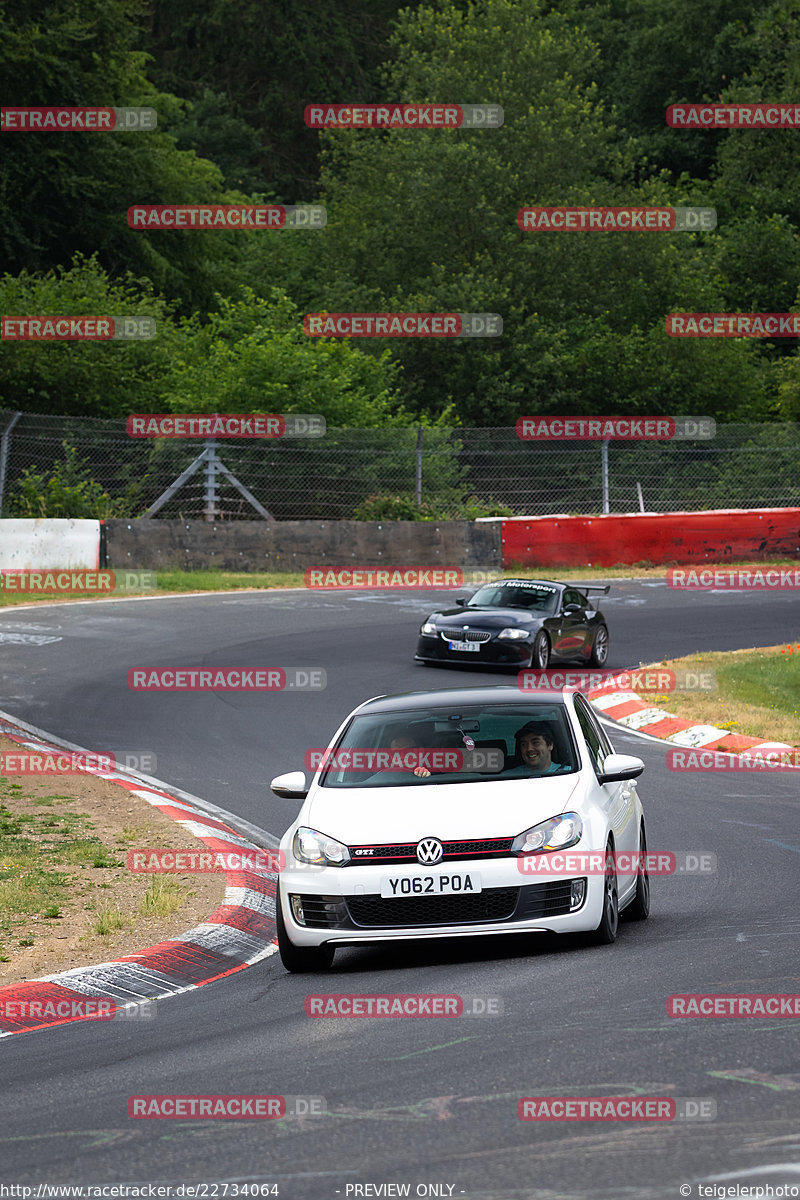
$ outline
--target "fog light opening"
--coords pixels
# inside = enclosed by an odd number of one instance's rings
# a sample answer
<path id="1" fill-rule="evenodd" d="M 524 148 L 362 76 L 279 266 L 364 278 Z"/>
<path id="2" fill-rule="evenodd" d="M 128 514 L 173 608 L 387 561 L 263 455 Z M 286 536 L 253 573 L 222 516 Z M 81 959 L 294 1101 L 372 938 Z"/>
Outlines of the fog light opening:
<path id="1" fill-rule="evenodd" d="M 302 925 L 306 924 L 303 910 L 302 897 L 299 895 L 290 895 L 290 904 L 292 915 L 297 924 Z"/>
<path id="2" fill-rule="evenodd" d="M 570 903 L 570 910 L 573 911 L 581 907 L 584 901 L 586 889 L 586 879 L 576 879 L 571 882 Z"/>

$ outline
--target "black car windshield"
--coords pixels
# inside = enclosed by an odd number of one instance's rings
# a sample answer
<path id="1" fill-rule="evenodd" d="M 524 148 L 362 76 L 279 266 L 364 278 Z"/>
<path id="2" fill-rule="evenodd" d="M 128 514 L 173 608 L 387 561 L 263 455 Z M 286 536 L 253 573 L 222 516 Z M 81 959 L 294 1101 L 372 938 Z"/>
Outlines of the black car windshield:
<path id="1" fill-rule="evenodd" d="M 532 781 L 577 771 L 578 757 L 564 705 L 525 699 L 517 703 L 438 707 L 355 716 L 330 754 L 319 780 L 323 787 L 353 788 L 402 787 L 528 779 Z"/>
<path id="2" fill-rule="evenodd" d="M 471 608 L 518 608 L 545 614 L 555 612 L 560 589 L 553 585 L 523 580 L 489 584 L 484 586 L 470 598 L 466 607 Z"/>

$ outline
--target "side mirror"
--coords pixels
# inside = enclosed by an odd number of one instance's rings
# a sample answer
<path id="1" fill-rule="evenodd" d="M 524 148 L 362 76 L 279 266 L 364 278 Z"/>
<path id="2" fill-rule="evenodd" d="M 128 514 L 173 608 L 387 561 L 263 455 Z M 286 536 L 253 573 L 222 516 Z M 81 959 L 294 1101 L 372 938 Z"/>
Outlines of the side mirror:
<path id="1" fill-rule="evenodd" d="M 641 775 L 645 767 L 644 762 L 639 758 L 623 754 L 613 753 L 605 758 L 602 772 L 599 776 L 599 782 L 602 784 L 633 779 Z"/>
<path id="2" fill-rule="evenodd" d="M 467 604 L 467 599 L 462 597 L 455 600 L 455 605 L 459 607 L 463 607 Z"/>
<path id="3" fill-rule="evenodd" d="M 574 603 L 570 603 L 565 606 L 562 611 L 563 615 L 571 615 L 582 611 L 582 606 L 578 604 Z"/>
<path id="4" fill-rule="evenodd" d="M 294 771 L 280 775 L 272 780 L 270 786 L 272 792 L 280 798 L 292 800 L 304 800 L 308 793 L 304 771 Z"/>

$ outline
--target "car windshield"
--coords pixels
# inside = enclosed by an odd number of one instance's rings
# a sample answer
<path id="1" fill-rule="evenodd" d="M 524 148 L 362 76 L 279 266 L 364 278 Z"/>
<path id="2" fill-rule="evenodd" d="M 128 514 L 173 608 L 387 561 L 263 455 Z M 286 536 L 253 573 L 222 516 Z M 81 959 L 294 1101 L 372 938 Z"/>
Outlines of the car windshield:
<path id="1" fill-rule="evenodd" d="M 526 778 L 534 780 L 577 771 L 578 757 L 564 705 L 525 699 L 517 703 L 438 707 L 355 716 L 331 752 L 319 780 L 323 787 L 358 788 L 425 786 L 486 781 L 501 782 Z"/>
<path id="2" fill-rule="evenodd" d="M 555 611 L 559 592 L 557 586 L 533 581 L 506 581 L 501 583 L 486 585 L 471 597 L 466 607 L 473 608 L 519 608 L 547 614 Z"/>

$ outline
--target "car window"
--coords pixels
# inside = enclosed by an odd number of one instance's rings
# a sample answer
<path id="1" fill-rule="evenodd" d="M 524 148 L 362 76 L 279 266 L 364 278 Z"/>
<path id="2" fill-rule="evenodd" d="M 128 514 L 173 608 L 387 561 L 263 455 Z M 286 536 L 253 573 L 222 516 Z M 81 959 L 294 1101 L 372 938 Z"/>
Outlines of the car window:
<path id="1" fill-rule="evenodd" d="M 586 607 L 586 599 L 581 593 L 574 589 L 568 589 L 564 591 L 563 606 L 570 604 L 577 604 L 584 608 Z"/>
<path id="2" fill-rule="evenodd" d="M 466 607 L 519 608 L 537 612 L 549 613 L 555 610 L 559 589 L 550 584 L 540 584 L 534 581 L 509 581 L 498 584 L 490 584 L 483 587 L 470 598 Z"/>
<path id="3" fill-rule="evenodd" d="M 521 778 L 537 779 L 579 770 L 579 757 L 563 703 L 525 701 L 518 703 L 463 706 L 454 713 L 441 707 L 356 715 L 330 752 L 331 758 L 319 777 L 321 786 L 333 788 L 419 786 L 492 780 L 498 783 Z M 415 775 L 415 766 L 426 767 L 428 774 Z"/>
<path id="4" fill-rule="evenodd" d="M 604 746 L 599 732 L 591 720 L 589 715 L 579 697 L 576 697 L 575 706 L 577 718 L 587 744 L 592 764 L 597 774 L 601 773 L 607 752 Z"/>

